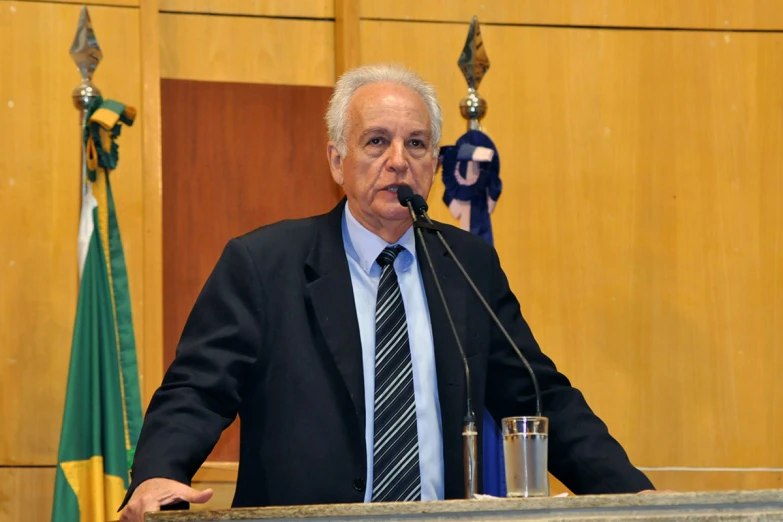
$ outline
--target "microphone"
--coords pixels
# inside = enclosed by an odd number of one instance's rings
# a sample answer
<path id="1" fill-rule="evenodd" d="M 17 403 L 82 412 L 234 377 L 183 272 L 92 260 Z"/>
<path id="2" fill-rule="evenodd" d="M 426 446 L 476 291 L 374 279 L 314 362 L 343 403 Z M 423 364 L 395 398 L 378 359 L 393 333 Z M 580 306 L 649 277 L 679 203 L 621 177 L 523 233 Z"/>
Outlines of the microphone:
<path id="1" fill-rule="evenodd" d="M 415 194 L 411 188 L 407 185 L 403 185 L 398 188 L 397 195 L 398 193 L 398 200 L 402 206 L 408 207 L 415 214 L 411 214 L 415 223 L 417 219 L 415 215 L 428 210 L 428 205 L 425 199 L 420 194 Z"/>
<path id="2" fill-rule="evenodd" d="M 428 228 L 440 233 L 437 225 L 431 223 L 422 223 L 416 218 L 419 211 L 426 212 L 427 204 L 423 197 L 414 193 L 408 185 L 401 185 L 397 192 L 399 204 L 408 208 L 410 213 L 423 250 L 449 323 L 450 328 L 464 365 L 466 384 L 466 414 L 464 418 L 463 431 L 464 450 L 463 454 L 464 464 L 466 498 L 473 499 L 477 495 L 478 475 L 477 431 L 472 401 L 470 370 L 466 356 L 457 332 L 444 294 L 432 262 L 430 254 L 421 229 Z"/>
<path id="3" fill-rule="evenodd" d="M 493 321 L 503 334 L 507 341 L 514 350 L 528 372 L 534 387 L 536 406 L 536 416 L 542 416 L 541 401 L 541 396 L 538 382 L 531 366 L 485 299 L 476 286 L 474 282 L 448 244 L 437 226 L 432 221 L 427 213 L 428 206 L 425 199 L 421 196 L 413 193 L 409 186 L 398 188 L 398 198 L 403 206 L 408 206 L 416 224 L 417 216 L 422 216 L 431 227 L 425 227 L 433 230 L 449 254 Z"/>

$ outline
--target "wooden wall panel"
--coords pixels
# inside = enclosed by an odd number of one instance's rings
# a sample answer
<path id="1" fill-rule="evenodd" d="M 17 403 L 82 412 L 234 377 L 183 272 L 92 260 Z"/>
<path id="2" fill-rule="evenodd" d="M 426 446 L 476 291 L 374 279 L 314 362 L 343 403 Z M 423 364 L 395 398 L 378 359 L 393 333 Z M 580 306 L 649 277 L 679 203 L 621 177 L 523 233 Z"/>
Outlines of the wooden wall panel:
<path id="1" fill-rule="evenodd" d="M 482 32 L 492 65 L 480 88 L 490 105 L 485 127 L 500 149 L 504 192 L 493 218 L 496 243 L 512 286 L 541 345 L 580 388 L 640 466 L 783 467 L 780 372 L 783 367 L 783 248 L 779 232 L 783 226 L 783 112 L 772 108 L 783 107 L 783 34 L 570 29 L 484 26 Z M 445 144 L 452 143 L 464 130 L 457 103 L 467 89 L 455 63 L 465 39 L 465 25 L 362 21 L 362 62 L 399 61 L 418 70 L 436 84 L 446 113 Z M 450 219 L 440 199 L 443 186 L 439 182 L 429 200 L 435 216 Z"/>
<path id="2" fill-rule="evenodd" d="M 103 6 L 114 6 L 135 7 L 139 7 L 140 0 L 21 0 L 27 2 L 38 2 L 52 4 L 60 3 L 65 4 L 88 5 L 92 11 L 92 5 Z M 20 2 L 14 2 L 18 4 Z"/>
<path id="3" fill-rule="evenodd" d="M 400 0 L 393 2 L 383 2 L 375 0 L 361 0 L 361 16 L 366 19 L 377 19 L 407 21 L 447 21 L 467 24 L 473 15 L 477 15 L 481 23 L 563 26 L 684 28 L 737 29 L 783 29 L 783 13 L 779 0 L 667 0 L 645 1 L 609 0 Z"/>
<path id="4" fill-rule="evenodd" d="M 43 467 L 41 468 L 0 468 L 0 522 L 39 521 L 51 520 L 55 478 L 55 467 Z"/>
<path id="5" fill-rule="evenodd" d="M 749 490 L 780 489 L 783 485 L 783 470 L 733 469 L 693 468 L 695 469 L 643 469 L 644 472 L 656 486 L 659 491 L 693 492 L 702 491 L 726 491 Z M 550 475 L 550 494 L 555 495 L 563 493 L 572 493 L 563 484 Z M 209 484 L 223 484 L 222 482 L 214 481 Z"/>
<path id="6" fill-rule="evenodd" d="M 164 80 L 162 84 L 163 158 L 164 319 L 165 359 L 167 367 L 173 357 L 175 347 L 193 303 L 228 240 L 262 225 L 286 218 L 303 217 L 328 211 L 340 198 L 339 188 L 332 180 L 326 159 L 326 134 L 323 116 L 331 89 L 316 87 L 264 85 Z M 230 430 L 211 457 L 216 460 L 237 459 L 237 431 Z"/>
<path id="7" fill-rule="evenodd" d="M 679 491 L 719 491 L 773 489 L 780 489 L 783 485 L 783 470 L 760 471 L 756 470 L 696 470 L 644 470 L 648 476 L 656 485 L 660 489 Z"/>
<path id="8" fill-rule="evenodd" d="M 0 65 L 0 134 L 0 289 L 0 382 L 5 390 L 0 401 L 0 418 L 5 422 L 0 434 L 0 465 L 53 465 L 56 459 L 77 295 L 77 236 L 81 185 L 78 111 L 72 105 L 71 92 L 81 79 L 68 53 L 79 16 L 80 5 L 0 1 Z M 107 96 L 140 108 L 139 9 L 92 6 L 89 11 L 105 58 L 96 71 L 95 82 Z M 136 334 L 143 337 L 143 317 L 141 313 L 142 239 L 141 131 L 136 126 L 124 129 L 120 139 L 120 165 L 111 177 L 126 254 Z"/>
<path id="9" fill-rule="evenodd" d="M 160 0 L 160 9 L 165 12 L 178 12 L 182 13 L 189 12 L 205 14 L 226 14 L 256 16 L 279 17 L 324 18 L 334 18 L 334 0 L 193 0 Z"/>
<path id="10" fill-rule="evenodd" d="M 360 65 L 359 12 L 359 0 L 335 0 L 335 66 L 336 76 L 342 75 L 346 71 L 356 67 Z"/>
<path id="11" fill-rule="evenodd" d="M 230 509 L 236 489 L 236 482 L 193 482 L 192 487 L 201 490 L 209 488 L 213 489 L 213 496 L 207 503 L 201 504 L 191 504 L 191 510 L 198 511 Z"/>
<path id="12" fill-rule="evenodd" d="M 142 136 L 142 169 L 144 241 L 143 268 L 143 287 L 137 290 L 142 292 L 144 321 L 143 336 L 137 335 L 137 345 L 144 347 L 139 352 L 139 366 L 142 401 L 145 409 L 154 391 L 161 383 L 163 368 L 163 318 L 162 247 L 162 194 L 160 77 L 159 0 L 142 0 L 139 11 L 140 34 L 144 35 L 140 44 L 142 104 L 139 116 L 139 130 Z"/>
<path id="13" fill-rule="evenodd" d="M 161 74 L 163 78 L 230 82 L 266 83 L 301 85 L 331 86 L 334 82 L 334 22 L 326 20 L 302 20 L 185 14 L 162 14 L 160 18 L 161 52 Z"/>

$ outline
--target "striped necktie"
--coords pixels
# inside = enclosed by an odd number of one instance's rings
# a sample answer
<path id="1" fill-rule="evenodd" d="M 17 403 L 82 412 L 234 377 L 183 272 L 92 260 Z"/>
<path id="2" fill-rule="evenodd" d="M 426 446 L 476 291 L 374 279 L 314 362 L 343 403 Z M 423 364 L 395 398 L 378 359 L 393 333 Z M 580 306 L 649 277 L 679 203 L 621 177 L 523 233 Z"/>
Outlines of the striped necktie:
<path id="1" fill-rule="evenodd" d="M 411 356 L 404 305 L 394 267 L 394 260 L 404 248 L 397 246 L 384 249 L 377 260 L 382 270 L 377 296 L 376 315 L 375 391 L 374 408 L 373 485 L 372 502 L 420 500 L 421 494 L 418 439 Z"/>

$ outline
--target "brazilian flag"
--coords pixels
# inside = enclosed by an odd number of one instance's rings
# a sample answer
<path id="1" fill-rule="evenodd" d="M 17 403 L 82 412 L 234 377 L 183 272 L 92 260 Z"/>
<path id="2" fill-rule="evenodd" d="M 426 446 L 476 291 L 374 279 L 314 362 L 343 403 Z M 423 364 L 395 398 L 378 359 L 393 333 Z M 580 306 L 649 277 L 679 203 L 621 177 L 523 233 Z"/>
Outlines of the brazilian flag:
<path id="1" fill-rule="evenodd" d="M 111 171 L 116 167 L 118 156 L 117 138 L 122 124 L 132 125 L 136 110 L 111 100 L 105 101 L 98 96 L 90 105 L 86 113 L 84 130 L 85 168 L 82 209 L 79 231 L 79 259 L 80 283 L 64 412 L 59 449 L 52 517 L 53 522 L 98 522 L 118 519 L 117 511 L 129 486 L 129 471 L 142 420 L 138 373 L 127 273 L 109 177 Z"/>

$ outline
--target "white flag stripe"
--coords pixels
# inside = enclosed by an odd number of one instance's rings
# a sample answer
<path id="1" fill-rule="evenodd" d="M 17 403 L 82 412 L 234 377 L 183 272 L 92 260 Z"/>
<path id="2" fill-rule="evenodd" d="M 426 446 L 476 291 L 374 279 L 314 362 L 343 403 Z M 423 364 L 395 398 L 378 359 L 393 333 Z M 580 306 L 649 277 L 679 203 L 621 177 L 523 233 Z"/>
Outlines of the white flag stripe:
<path id="1" fill-rule="evenodd" d="M 94 226 L 93 211 L 98 205 L 92 191 L 92 183 L 86 181 L 82 198 L 82 206 L 79 225 L 77 249 L 78 253 L 78 265 L 79 279 L 81 279 L 90 243 L 94 230 Z"/>

